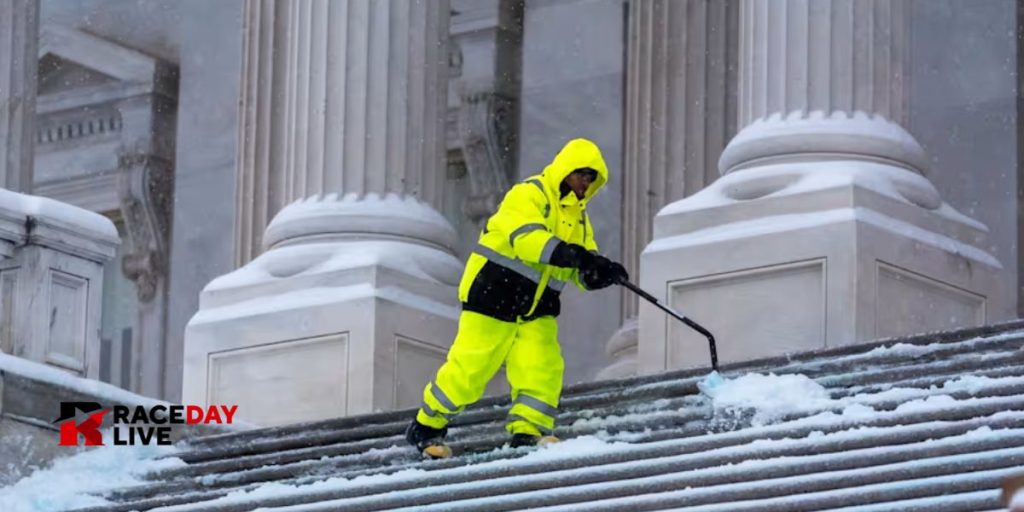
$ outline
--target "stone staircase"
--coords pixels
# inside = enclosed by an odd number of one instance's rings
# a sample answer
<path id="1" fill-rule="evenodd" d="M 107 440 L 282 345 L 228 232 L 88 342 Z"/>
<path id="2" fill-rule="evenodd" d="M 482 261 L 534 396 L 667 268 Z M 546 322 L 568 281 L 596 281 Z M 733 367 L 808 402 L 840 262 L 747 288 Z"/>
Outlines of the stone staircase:
<path id="1" fill-rule="evenodd" d="M 727 379 L 749 373 L 804 374 L 828 389 L 832 406 L 795 411 L 766 425 L 754 425 L 750 415 L 718 412 L 696 386 L 707 368 L 573 386 L 565 390 L 557 434 L 568 448 L 580 441 L 580 449 L 498 449 L 508 435 L 502 430 L 508 398 L 484 400 L 457 418 L 448 435 L 457 456 L 447 460 L 423 460 L 403 443 L 402 433 L 414 411 L 408 410 L 194 438 L 177 455 L 188 464 L 148 476 L 149 483 L 106 496 L 112 504 L 80 512 L 145 510 L 226 512 L 254 510 L 355 511 L 407 509 L 421 511 L 578 510 L 811 511 L 815 510 L 902 511 L 975 511 L 1000 509 L 999 488 L 1003 480 L 1024 470 L 1024 321 L 910 337 L 723 366 Z M 942 384 L 966 375 L 986 377 L 971 385 L 942 390 Z"/>

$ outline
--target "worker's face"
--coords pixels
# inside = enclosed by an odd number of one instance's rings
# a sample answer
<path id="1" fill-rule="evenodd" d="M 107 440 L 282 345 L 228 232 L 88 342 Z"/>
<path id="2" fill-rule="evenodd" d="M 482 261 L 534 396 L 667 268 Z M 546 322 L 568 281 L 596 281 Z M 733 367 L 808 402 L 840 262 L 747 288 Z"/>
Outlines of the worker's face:
<path id="1" fill-rule="evenodd" d="M 596 177 L 596 172 L 589 169 L 582 169 L 571 172 L 565 179 L 565 182 L 576 196 L 579 199 L 583 199 L 587 190 Z"/>

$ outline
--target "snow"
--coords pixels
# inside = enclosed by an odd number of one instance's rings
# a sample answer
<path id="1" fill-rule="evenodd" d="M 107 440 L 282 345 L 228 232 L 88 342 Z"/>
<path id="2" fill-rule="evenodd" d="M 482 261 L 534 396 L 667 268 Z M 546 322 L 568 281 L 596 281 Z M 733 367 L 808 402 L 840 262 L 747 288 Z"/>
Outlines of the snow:
<path id="1" fill-rule="evenodd" d="M 382 266 L 427 280 L 453 285 L 461 272 L 461 263 L 451 255 L 428 247 L 394 241 L 361 241 L 357 242 L 313 243 L 282 247 L 264 253 L 240 269 L 220 277 L 208 284 L 204 292 L 243 287 L 293 276 L 330 273 L 366 267 Z"/>
<path id="2" fill-rule="evenodd" d="M 215 279 L 205 287 L 200 299 L 200 311 L 190 320 L 194 325 L 289 310 L 299 310 L 361 299 L 379 298 L 446 318 L 458 319 L 460 308 L 452 293 L 438 289 L 434 283 L 440 283 L 450 288 L 456 287 L 462 269 L 459 261 L 451 254 L 423 245 L 378 240 L 353 242 L 311 243 L 280 247 L 264 253 L 243 267 Z M 381 268 L 394 272 L 395 277 L 389 280 Z M 413 278 L 432 284 L 421 286 Z"/>
<path id="3" fill-rule="evenodd" d="M 430 205 L 410 195 L 368 193 L 364 195 L 349 193 L 340 197 L 336 194 L 317 195 L 291 203 L 281 210 L 272 220 L 267 228 L 264 243 L 269 247 L 292 240 L 322 234 L 338 234 L 342 233 L 368 235 L 375 239 L 385 238 L 384 234 L 434 244 L 440 249 L 450 252 L 457 243 L 457 235 L 446 219 Z"/>
<path id="4" fill-rule="evenodd" d="M 1013 496 L 1009 504 L 1009 508 L 1013 511 L 1019 510 L 1024 510 L 1024 487 L 1016 491 Z"/>
<path id="5" fill-rule="evenodd" d="M 825 447 L 830 443 L 856 441 L 874 436 L 880 441 L 890 434 L 887 429 L 872 429 L 868 431 L 855 430 L 815 436 L 813 443 L 798 439 L 763 440 L 745 445 L 726 447 L 702 452 L 592 465 L 557 471 L 542 471 L 535 474 L 528 470 L 517 475 L 484 480 L 472 479 L 446 485 L 442 488 L 419 487 L 406 490 L 387 492 L 386 498 L 441 496 L 466 489 L 532 487 L 552 481 L 568 482 L 598 479 L 598 483 L 555 487 L 538 491 L 496 495 L 457 502 L 464 509 L 486 509 L 490 506 L 505 503 L 526 503 L 543 491 L 547 499 L 553 495 L 570 496 L 585 496 L 627 486 L 663 486 L 680 484 L 688 479 L 727 480 L 762 469 L 799 471 L 806 465 L 835 463 L 842 460 L 851 461 L 901 451 L 912 453 L 916 450 L 951 447 L 973 439 L 991 439 L 1001 436 L 1011 439 L 1020 439 L 1024 430 L 1015 430 L 970 432 L 937 440 L 931 440 L 898 447 L 873 447 L 839 453 L 831 453 L 794 457 L 760 457 L 766 454 L 792 446 Z M 562 447 L 555 445 L 517 460 L 500 461 L 474 466 L 478 469 L 503 462 L 506 467 L 522 465 L 533 455 L 535 460 L 563 460 L 603 453 L 629 452 L 630 446 L 603 445 L 587 439 L 573 446 Z M 914 466 L 936 466 L 985 458 L 994 454 L 1002 456 L 1024 453 L 1022 447 L 983 453 L 960 455 L 893 464 L 883 467 L 898 472 Z M 732 459 L 748 458 L 737 463 L 728 463 L 712 468 L 701 468 L 636 478 L 621 478 L 640 468 L 655 466 L 682 467 L 699 459 L 720 457 Z M 381 495 L 272 509 L 276 511 L 297 511 L 328 510 L 343 502 L 350 507 L 380 499 Z M 694 497 L 709 496 L 722 492 L 734 492 L 741 486 L 757 487 L 759 482 L 747 484 L 712 485 L 681 491 Z M 817 475 L 800 475 L 770 480 L 768 485 L 775 483 L 792 485 L 804 479 L 811 481 L 829 481 L 829 477 Z M 433 471 L 431 475 L 465 473 L 466 468 Z M 444 510 L 449 504 L 418 507 L 409 510 Z M 860 469 L 829 473 L 856 474 Z M 677 443 L 669 441 L 651 444 L 666 446 Z M 631 503 L 630 498 L 623 498 L 622 504 Z M 578 504 L 564 509 L 580 508 Z M 600 501 L 602 507 L 610 502 Z"/>
<path id="6" fill-rule="evenodd" d="M 953 351 L 959 353 L 954 357 L 967 357 L 971 358 L 990 357 L 989 353 L 978 355 L 970 352 L 983 350 L 992 345 L 999 345 L 1007 341 L 1020 338 L 1020 332 L 1011 332 L 990 336 L 973 338 L 953 343 L 935 343 L 918 345 L 900 342 L 889 345 L 880 346 L 867 352 L 836 357 L 827 359 L 829 364 L 870 362 L 872 360 L 884 360 L 896 358 L 916 358 L 941 352 Z M 816 367 L 819 363 L 794 363 L 799 367 Z M 998 352 L 1006 354 L 1013 352 Z"/>
<path id="7" fill-rule="evenodd" d="M 1000 386 L 1024 384 L 1024 377 L 993 378 L 974 376 L 960 376 L 928 389 L 908 388 L 893 388 L 875 393 L 857 394 L 835 400 L 824 387 L 804 375 L 747 374 L 736 378 L 728 379 L 715 389 L 712 404 L 716 415 L 729 415 L 740 416 L 749 409 L 755 411 L 750 423 L 755 426 L 764 426 L 778 421 L 793 413 L 835 410 L 845 417 L 866 419 L 876 413 L 871 405 L 895 401 L 902 401 L 895 411 L 906 413 L 925 412 L 949 408 L 970 400 L 957 400 L 945 393 L 963 392 L 972 395 Z M 900 352 L 911 345 L 894 348 Z"/>
<path id="8" fill-rule="evenodd" d="M 100 381 L 78 377 L 68 372 L 55 367 L 31 361 L 22 358 L 0 353 L 0 372 L 13 374 L 37 381 L 44 382 L 86 395 L 95 397 L 101 401 L 114 402 L 129 405 L 141 405 L 147 407 L 152 407 L 158 405 L 169 405 L 165 402 L 139 395 Z"/>
<path id="9" fill-rule="evenodd" d="M 52 512 L 103 505 L 109 502 L 99 494 L 143 483 L 142 477 L 148 473 L 183 466 L 186 462 L 172 456 L 178 449 L 170 446 L 118 446 L 108 445 L 84 451 L 76 455 L 55 460 L 51 468 L 39 470 L 10 486 L 0 489 L 0 510 L 7 512 Z M 107 431 L 103 436 L 109 438 L 111 432 Z"/>
<path id="10" fill-rule="evenodd" d="M 934 191 L 934 187 L 927 179 L 907 171 L 882 164 L 857 161 L 836 161 L 828 162 L 778 164 L 759 167 L 755 170 L 741 170 L 727 174 L 688 198 L 671 203 L 660 210 L 657 216 L 667 216 L 743 202 L 742 193 L 737 196 L 737 191 L 760 188 L 769 191 L 775 188 L 779 189 L 761 197 L 770 197 L 812 192 L 839 187 L 858 186 L 902 202 L 909 202 L 900 191 L 910 187 L 917 187 L 927 191 Z M 953 216 L 956 220 L 970 220 L 971 227 L 983 227 L 983 225 L 960 214 Z"/>
<path id="11" fill-rule="evenodd" d="M 929 180 L 908 170 L 879 163 L 849 160 L 839 161 L 767 165 L 729 173 L 695 194 L 667 205 L 660 210 L 655 219 L 655 238 L 645 250 L 653 252 L 758 236 L 766 236 L 799 229 L 808 229 L 851 221 L 868 224 L 882 230 L 964 256 L 998 269 L 1002 268 L 997 259 L 982 248 L 974 246 L 973 232 L 980 235 L 989 232 L 985 225 L 964 215 L 945 203 Z M 712 210 L 759 199 L 802 195 L 816 192 L 854 187 L 870 191 L 899 202 L 921 208 L 910 222 L 865 207 L 842 207 L 809 212 L 789 213 L 759 209 L 755 218 L 736 218 L 747 214 L 739 210 L 729 215 L 707 215 L 693 219 L 707 219 L 686 229 L 674 225 L 665 232 L 666 218 L 703 210 Z M 936 217 L 945 227 L 928 229 L 924 227 L 937 223 L 928 221 L 928 215 Z M 733 221 L 717 225 L 719 219 L 729 218 Z M 952 237 L 945 234 L 960 233 Z"/>
<path id="12" fill-rule="evenodd" d="M 930 345 L 916 345 L 904 343 L 897 343 L 893 345 L 878 347 L 863 354 L 863 357 L 873 357 L 908 356 L 915 357 L 929 354 L 940 349 L 949 349 L 940 344 Z"/>
<path id="13" fill-rule="evenodd" d="M 583 496 L 613 487 L 668 485 L 696 478 L 726 481 L 752 471 L 792 468 L 792 476 L 740 484 L 704 486 L 629 498 L 628 503 L 687 498 L 702 499 L 718 492 L 736 492 L 768 486 L 795 486 L 855 477 L 855 470 L 830 471 L 805 475 L 798 470 L 809 465 L 851 464 L 860 459 L 906 452 L 909 461 L 877 466 L 885 471 L 902 472 L 951 464 L 968 464 L 990 457 L 1024 457 L 1024 448 L 998 449 L 991 446 L 1003 439 L 1016 447 L 1024 436 L 1024 429 L 994 429 L 984 424 L 999 418 L 1008 422 L 1024 422 L 1024 412 L 1010 411 L 982 419 L 954 422 L 932 421 L 907 425 L 892 424 L 912 414 L 976 405 L 991 408 L 1010 408 L 1020 400 L 1017 396 L 954 399 L 948 392 L 973 395 L 1004 386 L 1020 385 L 1024 377 L 990 378 L 964 375 L 926 389 L 893 387 L 880 392 L 832 398 L 828 390 L 803 374 L 744 374 L 723 381 L 707 406 L 724 415 L 754 411 L 753 427 L 714 434 L 718 448 L 699 450 L 704 436 L 632 444 L 625 441 L 642 440 L 640 433 L 610 434 L 606 431 L 571 438 L 515 458 L 473 462 L 466 466 L 429 470 L 405 468 L 393 473 L 344 478 L 336 477 L 301 485 L 277 482 L 247 487 L 212 501 L 156 509 L 165 512 L 179 512 L 231 504 L 250 504 L 269 497 L 280 498 L 357 488 L 372 491 L 376 486 L 383 493 L 272 510 L 328 510 L 341 503 L 354 505 L 375 500 L 450 493 L 468 489 L 505 489 L 500 495 L 458 501 L 459 506 L 484 508 L 488 504 L 525 499 L 507 489 L 549 479 L 602 482 L 535 491 L 548 495 Z M 134 484 L 141 470 L 152 469 L 154 464 L 182 464 L 177 459 L 143 462 L 144 451 L 117 452 L 125 465 L 113 464 L 110 450 L 101 449 L 65 460 L 48 473 L 42 471 L 6 490 L 0 511 L 40 512 L 62 506 L 86 506 L 101 503 L 103 499 L 85 495 Z M 43 482 L 59 482 L 69 474 L 65 466 L 91 476 L 63 493 L 40 497 Z M 684 471 L 666 471 L 653 476 L 635 477 L 636 469 L 657 466 L 686 468 L 709 458 L 720 461 L 717 465 Z M 613 426 L 619 421 L 636 421 L 630 415 L 583 419 L 568 428 Z M 636 408 L 636 418 L 687 412 L 700 402 L 695 396 L 678 410 L 651 412 Z M 920 347 L 899 344 L 884 348 L 886 355 L 924 353 Z M 916 460 L 912 453 L 944 449 L 960 454 Z M 927 440 L 892 446 L 884 442 L 894 436 L 915 436 Z M 893 410 L 874 410 L 872 404 L 903 402 Z M 671 407 L 678 402 L 663 399 L 651 402 L 652 407 Z M 850 443 L 866 448 L 836 452 L 833 447 Z M 405 449 L 401 445 L 366 453 L 387 454 Z M 808 455 L 794 456 L 779 455 L 798 447 Z M 389 485 L 400 483 L 414 484 L 403 490 L 387 490 Z M 443 509 L 447 502 L 436 502 L 419 510 Z M 427 481 L 450 481 L 444 486 L 415 485 Z M 795 429 L 811 432 L 804 436 L 789 438 Z M 933 479 L 924 483 L 902 482 L 897 485 L 933 485 Z M 975 446 L 969 453 L 959 453 L 956 447 Z M 599 502 L 602 507 L 614 507 L 616 500 Z M 215 484 L 221 479 L 211 476 L 206 483 Z M 957 433 L 957 425 L 971 425 Z M 706 510 L 726 510 L 709 505 Z M 807 414 L 793 420 L 793 413 Z M 829 492 L 855 492 L 843 489 Z"/>
<path id="14" fill-rule="evenodd" d="M 23 194 L 0 188 L 0 205 L 21 215 L 29 216 L 63 225 L 79 231 L 85 231 L 113 242 L 118 242 L 120 238 L 112 221 L 100 214 L 65 203 L 44 197 Z"/>
<path id="15" fill-rule="evenodd" d="M 819 384 L 804 375 L 774 375 L 748 374 L 734 379 L 727 379 L 714 390 L 713 406 L 716 411 L 743 409 L 749 408 L 757 411 L 753 420 L 753 425 L 763 425 L 781 418 L 791 411 L 810 408 L 819 409 L 827 409 L 833 402 L 827 390 Z"/>
<path id="16" fill-rule="evenodd" d="M 757 426 L 739 431 L 717 434 L 723 439 L 755 438 L 754 441 L 709 451 L 598 466 L 591 470 L 607 473 L 617 468 L 625 471 L 632 467 L 660 463 L 681 463 L 686 460 L 719 455 L 739 458 L 758 459 L 757 455 L 791 446 L 826 445 L 836 442 L 862 441 L 877 438 L 879 444 L 899 432 L 934 432 L 944 422 L 930 422 L 911 426 L 861 427 L 858 423 L 900 416 L 908 411 L 876 411 L 870 407 L 853 402 L 857 400 L 872 401 L 871 396 L 858 396 L 832 401 L 822 387 L 801 375 L 746 375 L 726 382 L 720 387 L 716 405 L 725 408 L 746 407 L 757 404 L 757 397 L 745 397 L 743 393 L 752 393 L 763 398 L 771 394 L 757 389 L 762 386 L 779 393 L 783 397 L 762 406 L 763 412 L 775 419 L 788 412 L 816 407 L 843 407 L 840 413 L 826 412 L 782 424 Z M 632 453 L 643 446 L 645 450 L 668 451 L 693 444 L 695 439 L 675 439 L 635 445 L 621 442 L 607 442 L 597 435 L 574 438 L 512 460 L 499 460 L 476 464 L 466 467 L 431 471 L 428 476 L 420 472 L 404 472 L 387 475 L 375 475 L 369 479 L 332 479 L 317 483 L 316 490 L 337 490 L 359 485 L 385 484 L 424 478 L 453 478 L 494 468 L 523 467 L 523 473 L 530 473 L 529 467 L 539 464 L 577 459 L 598 461 L 604 455 Z M 1008 430 L 994 431 L 984 426 L 961 435 L 928 441 L 907 448 L 928 446 L 934 448 L 977 440 L 995 439 L 1001 436 L 1023 436 L 1024 430 Z M 818 432 L 804 439 L 771 438 L 789 430 L 795 426 L 811 426 L 819 428 L 851 427 L 847 429 L 829 433 Z M 702 475 L 715 471 L 744 471 L 752 464 L 778 465 L 786 461 L 771 459 L 764 462 L 750 462 L 726 465 L 716 470 L 702 469 Z M 951 397 L 938 400 L 923 400 L 909 412 L 949 409 Z M 880 447 L 872 451 L 819 455 L 820 460 L 836 460 L 842 457 L 863 457 L 875 453 L 892 452 L 892 447 Z M 450 492 L 463 486 L 482 485 L 497 486 L 511 481 L 495 479 L 475 484 L 476 478 L 470 483 L 448 485 L 436 492 Z M 586 462 L 583 467 L 562 472 L 545 472 L 537 478 L 562 478 L 588 471 Z M 314 488 L 306 486 L 275 487 L 278 496 L 311 492 Z M 333 502 L 327 501 L 314 506 L 302 505 L 273 510 L 329 510 Z M 236 503 L 249 499 L 243 494 L 236 494 L 215 503 Z M 423 493 L 422 487 L 411 490 L 389 492 L 387 496 L 400 496 L 402 492 Z M 159 509 L 164 512 L 195 510 L 187 506 Z M 813 404 L 800 402 L 800 393 L 809 393 Z M 800 465 L 817 459 L 802 457 L 791 464 Z M 1003 403 L 1001 398 L 979 399 L 986 403 Z M 988 386 L 998 385 L 1003 379 L 991 379 Z M 350 504 L 361 502 L 347 499 L 335 502 Z M 528 477 L 515 476 L 516 482 L 525 482 Z M 612 418 L 595 419 L 585 421 L 599 423 Z M 375 500 L 380 496 L 353 499 Z M 910 390 L 903 390 L 904 394 L 911 396 Z M 484 502 L 470 501 L 482 506 Z M 935 389 L 918 391 L 928 393 Z"/>
<path id="17" fill-rule="evenodd" d="M 299 223 L 305 222 L 321 215 L 317 208 L 326 208 L 351 214 L 376 218 L 393 218 L 397 217 L 414 218 L 422 218 L 440 225 L 448 224 L 443 216 L 428 204 L 419 200 L 415 196 L 390 193 L 385 194 L 371 193 L 365 194 L 349 193 L 339 196 L 336 192 L 324 195 L 315 195 L 308 198 L 296 200 L 288 205 L 272 220 L 271 225 L 294 222 Z"/>
<path id="18" fill-rule="evenodd" d="M 458 319 L 460 311 L 459 307 L 413 294 L 396 287 L 388 287 L 378 288 L 368 283 L 347 286 L 307 288 L 284 293 L 270 297 L 257 298 L 224 306 L 201 309 L 190 321 L 190 325 L 198 325 L 239 318 L 251 317 L 292 310 L 303 310 L 362 299 L 379 298 L 454 320 Z"/>

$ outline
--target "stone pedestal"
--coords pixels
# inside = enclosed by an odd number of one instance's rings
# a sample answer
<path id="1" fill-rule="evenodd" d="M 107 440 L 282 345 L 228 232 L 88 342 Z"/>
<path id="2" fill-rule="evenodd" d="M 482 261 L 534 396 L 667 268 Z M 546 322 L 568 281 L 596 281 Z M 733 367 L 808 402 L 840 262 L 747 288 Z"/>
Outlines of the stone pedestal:
<path id="1" fill-rule="evenodd" d="M 735 0 L 631 0 L 628 4 L 626 103 L 626 128 L 622 202 L 622 264 L 638 278 L 641 252 L 651 240 L 654 215 L 665 205 L 699 191 L 716 178 L 718 158 L 736 128 L 736 52 L 735 38 L 738 4 Z M 638 297 L 623 287 L 621 307 L 624 324 L 608 341 L 607 352 L 614 362 L 598 376 L 624 376 L 623 371 L 636 369 Z"/>
<path id="2" fill-rule="evenodd" d="M 453 254 L 455 231 L 439 212 L 445 178 L 444 121 L 447 74 L 448 2 L 280 2 L 249 0 L 246 5 L 245 71 L 238 203 L 239 269 L 211 282 L 202 293 L 199 311 L 186 328 L 183 398 L 186 403 L 237 403 L 243 419 L 268 426 L 417 405 L 423 387 L 443 361 L 454 335 L 459 311 L 456 289 L 462 266 Z M 253 233 L 284 203 L 259 237 Z M 260 80 L 273 70 L 273 80 Z M 261 241 L 263 252 L 253 258 Z"/>
<path id="3" fill-rule="evenodd" d="M 335 417 L 418 405 L 423 386 L 442 362 L 454 336 L 460 307 L 453 291 L 461 272 L 461 263 L 451 255 L 455 232 L 435 210 L 416 200 L 392 195 L 385 197 L 310 199 L 286 207 L 272 222 L 265 236 L 272 247 L 241 269 L 210 282 L 202 294 L 200 311 L 187 326 L 183 399 L 188 403 L 238 403 L 244 420 L 266 425 Z"/>
<path id="4" fill-rule="evenodd" d="M 48 199 L 20 194 L 0 189 L 0 352 L 61 368 L 80 376 L 97 379 L 99 372 L 100 343 L 99 338 L 103 273 L 103 265 L 113 257 L 119 240 L 116 230 L 109 220 L 97 214 Z"/>
<path id="5" fill-rule="evenodd" d="M 638 339 L 639 331 L 637 318 L 632 318 L 625 321 L 620 329 L 613 334 L 606 346 L 606 353 L 613 362 L 595 375 L 595 380 L 613 379 L 629 377 L 637 374 Z"/>
<path id="6" fill-rule="evenodd" d="M 925 175 L 927 163 L 923 150 L 901 124 L 906 119 L 906 1 L 886 2 L 743 2 L 740 14 L 740 124 L 745 127 L 730 143 L 719 160 L 723 177 L 699 193 L 664 207 L 654 220 L 654 239 L 642 253 L 641 285 L 683 313 L 708 327 L 716 336 L 722 363 L 905 334 L 992 322 L 1010 317 L 999 262 L 984 249 L 987 228 L 946 205 Z M 706 340 L 654 308 L 641 304 L 639 363 L 642 372 L 707 365 Z"/>

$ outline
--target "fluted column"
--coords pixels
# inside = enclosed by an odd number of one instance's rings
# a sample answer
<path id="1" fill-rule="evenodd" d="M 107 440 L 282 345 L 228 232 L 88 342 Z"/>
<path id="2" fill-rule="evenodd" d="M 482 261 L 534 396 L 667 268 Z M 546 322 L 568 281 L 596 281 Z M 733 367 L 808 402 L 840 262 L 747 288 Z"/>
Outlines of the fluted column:
<path id="1" fill-rule="evenodd" d="M 628 269 L 639 269 L 640 252 L 651 240 L 653 217 L 663 206 L 700 190 L 716 178 L 718 158 L 735 129 L 736 109 L 735 72 L 736 44 L 732 36 L 736 29 L 738 3 L 734 1 L 694 0 L 682 2 L 670 0 L 631 0 L 629 4 L 626 109 L 622 244 L 623 262 Z M 625 290 L 622 303 L 624 319 L 637 314 L 636 295 Z"/>
<path id="2" fill-rule="evenodd" d="M 282 207 L 297 200 L 330 194 L 356 199 L 369 195 L 380 197 L 390 194 L 414 198 L 440 211 L 444 184 L 444 107 L 447 79 L 448 2 L 417 1 L 403 2 L 356 0 L 285 2 L 250 0 L 246 3 L 245 60 L 243 64 L 243 129 L 240 139 L 237 262 L 243 264 L 261 252 L 263 231 Z"/>
<path id="3" fill-rule="evenodd" d="M 633 0 L 628 3 L 626 110 L 625 115 L 624 187 L 622 215 L 622 260 L 627 269 L 636 272 L 640 266 L 640 253 L 651 240 L 654 217 L 663 206 L 703 189 L 718 176 L 717 162 L 726 144 L 735 131 L 736 109 L 736 29 L 739 3 L 735 1 L 691 0 L 685 2 L 668 0 Z M 614 362 L 600 376 L 622 376 L 636 371 L 637 295 L 623 288 L 621 301 L 623 325 L 607 342 L 607 352 Z"/>
<path id="4" fill-rule="evenodd" d="M 31 192 L 35 127 L 35 105 L 38 59 L 37 55 L 39 6 L 39 0 L 8 0 L 0 4 L 0 181 L 0 187 L 15 191 Z"/>
<path id="5" fill-rule="evenodd" d="M 240 136 L 237 258 L 240 268 L 211 282 L 203 291 L 200 310 L 187 326 L 183 398 L 198 403 L 239 403 L 241 415 L 256 423 L 277 424 L 410 406 L 419 402 L 421 387 L 441 363 L 453 337 L 460 308 L 455 293 L 462 265 L 453 255 L 456 233 L 440 212 L 445 175 L 444 118 L 447 87 L 448 1 L 322 0 L 297 1 L 247 0 L 242 98 L 244 119 Z M 281 393 L 305 398 L 284 409 L 270 403 Z"/>
<path id="6" fill-rule="evenodd" d="M 722 174 L 752 165 L 828 156 L 887 162 L 922 173 L 928 168 L 924 152 L 904 127 L 908 119 L 909 3 L 903 0 L 804 0 L 766 1 L 754 0 L 743 2 L 740 10 L 739 125 L 745 132 L 731 141 L 720 162 Z"/>
<path id="7" fill-rule="evenodd" d="M 271 186 L 272 173 L 281 173 L 281 133 L 285 128 L 281 114 L 283 108 L 273 108 L 273 91 L 281 91 L 286 77 L 279 68 L 275 74 L 275 64 L 283 64 L 282 58 L 275 49 L 275 42 L 281 41 L 275 29 L 275 23 L 282 22 L 276 11 L 288 9 L 288 3 L 278 3 L 273 0 L 246 0 L 243 9 L 243 56 L 240 86 L 241 90 L 240 125 L 236 177 L 238 192 L 236 197 L 235 266 L 240 267 L 261 253 L 263 232 L 274 214 L 286 204 L 283 186 Z M 279 157 L 272 165 L 271 157 Z M 281 38 L 287 34 L 282 30 Z"/>
<path id="8" fill-rule="evenodd" d="M 448 22 L 447 2 L 420 1 L 404 2 L 354 0 L 337 2 L 318 0 L 288 3 L 287 25 L 290 36 L 287 43 L 288 63 L 282 72 L 289 77 L 284 93 L 285 124 L 292 128 L 285 140 L 285 185 L 293 200 L 327 192 L 412 195 L 439 209 L 445 174 L 437 170 L 444 157 L 444 92 L 447 87 L 447 56 Z"/>
<path id="9" fill-rule="evenodd" d="M 847 344 L 884 337 L 981 324 L 1011 317 L 1001 265 L 987 250 L 987 227 L 948 206 L 926 176 L 928 160 L 922 148 L 902 124 L 907 120 L 909 0 L 744 0 L 739 8 L 739 130 L 719 158 L 721 178 L 699 192 L 664 207 L 654 219 L 653 239 L 642 254 L 641 285 L 716 334 L 721 361 L 728 362 Z M 646 372 L 708 364 L 706 340 L 654 308 L 640 304 L 638 366 Z"/>

